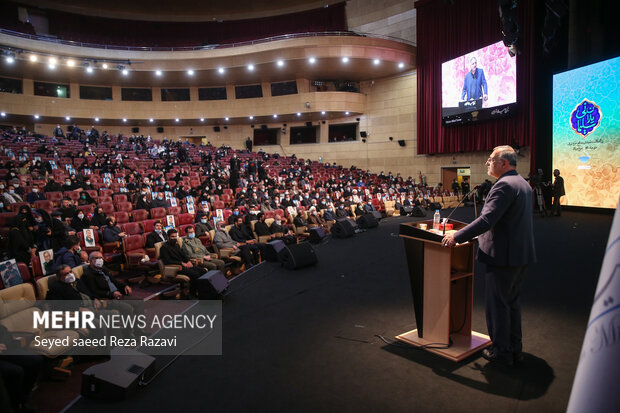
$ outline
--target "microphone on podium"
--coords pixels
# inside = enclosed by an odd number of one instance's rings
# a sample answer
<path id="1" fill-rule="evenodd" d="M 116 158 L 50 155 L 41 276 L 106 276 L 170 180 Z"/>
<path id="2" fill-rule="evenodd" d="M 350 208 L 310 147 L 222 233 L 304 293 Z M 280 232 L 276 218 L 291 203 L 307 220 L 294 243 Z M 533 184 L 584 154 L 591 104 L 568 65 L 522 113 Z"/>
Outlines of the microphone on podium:
<path id="1" fill-rule="evenodd" d="M 443 224 L 443 236 L 445 236 L 446 225 L 449 219 L 456 210 L 464 201 L 466 199 L 476 191 L 481 185 L 479 184 L 472 188 L 469 193 L 468 193 L 464 196 L 462 198 L 457 205 L 444 220 Z"/>

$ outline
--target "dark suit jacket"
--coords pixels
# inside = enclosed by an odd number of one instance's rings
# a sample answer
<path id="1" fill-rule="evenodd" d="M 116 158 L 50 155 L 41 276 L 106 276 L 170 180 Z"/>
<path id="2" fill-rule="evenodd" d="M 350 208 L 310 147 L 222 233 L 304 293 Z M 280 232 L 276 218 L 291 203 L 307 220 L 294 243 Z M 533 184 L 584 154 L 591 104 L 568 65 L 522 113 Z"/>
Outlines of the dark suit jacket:
<path id="1" fill-rule="evenodd" d="M 103 276 L 89 266 L 85 268 L 83 275 L 80 279 L 84 284 L 87 290 L 85 293 L 90 294 L 90 298 L 112 298 L 113 295 L 107 282 Z M 102 268 L 102 271 L 106 273 L 121 294 L 124 294 L 124 289 L 126 284 L 110 276 L 108 271 Z"/>
<path id="2" fill-rule="evenodd" d="M 460 243 L 470 240 L 479 235 L 478 241 L 479 243 L 478 260 L 496 266 L 521 266 L 534 263 L 536 259 L 533 230 L 533 213 L 532 190 L 529 185 L 514 169 L 503 174 L 492 187 L 487 197 L 483 208 L 478 218 L 455 234 L 455 240 Z"/>
<path id="3" fill-rule="evenodd" d="M 145 248 L 154 248 L 156 243 L 161 242 L 163 242 L 162 241 L 161 237 L 157 233 L 153 231 L 148 234 L 146 238 L 145 244 Z M 167 236 L 163 231 L 162 234 L 163 235 L 165 240 L 169 239 L 168 238 Z"/>
<path id="4" fill-rule="evenodd" d="M 185 263 L 191 260 L 188 256 L 176 242 L 174 246 L 170 246 L 167 242 L 161 246 L 160 253 L 160 258 L 165 265 L 181 265 L 181 263 Z"/>

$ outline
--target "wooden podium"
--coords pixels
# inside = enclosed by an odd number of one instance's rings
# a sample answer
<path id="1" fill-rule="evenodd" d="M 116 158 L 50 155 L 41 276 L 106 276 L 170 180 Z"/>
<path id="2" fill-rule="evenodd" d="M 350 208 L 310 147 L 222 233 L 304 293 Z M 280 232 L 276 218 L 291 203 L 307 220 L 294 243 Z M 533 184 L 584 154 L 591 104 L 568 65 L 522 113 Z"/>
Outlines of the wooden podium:
<path id="1" fill-rule="evenodd" d="M 474 243 L 468 242 L 448 249 L 441 244 L 442 236 L 420 228 L 420 224 L 426 224 L 429 229 L 434 225 L 432 220 L 400 224 L 400 235 L 403 239 L 407 258 L 417 329 L 395 336 L 400 340 L 457 362 L 491 345 L 490 338 L 486 335 L 472 331 Z M 452 220 L 455 231 L 463 228 L 466 224 Z"/>

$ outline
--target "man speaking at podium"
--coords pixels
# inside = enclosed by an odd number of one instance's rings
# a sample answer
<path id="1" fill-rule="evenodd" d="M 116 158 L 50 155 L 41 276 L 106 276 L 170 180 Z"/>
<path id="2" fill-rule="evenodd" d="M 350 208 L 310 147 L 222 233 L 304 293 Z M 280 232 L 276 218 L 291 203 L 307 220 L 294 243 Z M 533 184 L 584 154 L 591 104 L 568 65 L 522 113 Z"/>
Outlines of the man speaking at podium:
<path id="1" fill-rule="evenodd" d="M 447 234 L 442 241 L 444 246 L 451 247 L 458 243 L 466 242 L 477 236 L 479 245 L 477 260 L 486 264 L 485 285 L 486 316 L 488 331 L 493 344 L 490 348 L 483 351 L 483 357 L 490 361 L 510 365 L 522 359 L 522 345 L 520 293 L 522 279 L 528 265 L 536 262 L 533 232 L 532 188 L 516 171 L 517 155 L 511 146 L 500 146 L 495 148 L 486 163 L 488 175 L 497 178 L 487 197 L 480 216 L 467 226 L 453 234 Z"/>

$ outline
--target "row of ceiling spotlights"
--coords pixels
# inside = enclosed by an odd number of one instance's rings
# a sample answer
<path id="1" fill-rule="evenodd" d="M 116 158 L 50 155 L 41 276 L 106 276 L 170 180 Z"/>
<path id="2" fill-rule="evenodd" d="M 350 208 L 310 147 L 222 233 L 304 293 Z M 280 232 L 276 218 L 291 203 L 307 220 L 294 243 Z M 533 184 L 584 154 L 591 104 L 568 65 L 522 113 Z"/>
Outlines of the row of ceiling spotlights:
<path id="1" fill-rule="evenodd" d="M 7 116 L 6 112 L 0 112 L 0 117 L 5 117 Z M 41 117 L 37 114 L 33 114 L 34 119 L 38 119 Z M 71 116 L 66 116 L 65 118 L 66 122 L 71 120 Z M 95 117 L 93 122 L 99 122 L 101 118 Z M 299 117 L 303 116 L 300 111 L 295 114 Z M 152 123 L 156 120 L 153 118 L 149 118 L 149 122 Z M 249 120 L 253 120 L 254 116 L 250 115 L 248 118 Z M 278 114 L 273 114 L 272 117 L 274 118 L 278 118 Z M 230 118 L 229 117 L 225 117 L 224 120 L 229 122 Z M 321 111 L 321 115 L 325 115 L 327 111 Z M 351 113 L 347 111 L 343 113 L 347 116 Z M 175 118 L 175 122 L 180 122 L 180 118 Z M 205 122 L 205 118 L 198 119 L 202 122 Z M 122 121 L 127 122 L 127 118 L 123 118 Z"/>
<path id="2" fill-rule="evenodd" d="M 110 64 L 105 62 L 101 64 L 101 69 L 116 69 L 126 76 L 129 74 L 129 70 L 122 64 Z M 51 56 L 47 58 L 47 65 L 50 70 L 55 70 L 59 63 L 58 58 Z M 87 73 L 93 73 L 95 68 L 95 62 L 91 63 L 84 61 L 82 65 Z M 9 64 L 13 64 L 16 59 L 14 54 L 10 53 L 5 57 L 5 61 Z M 69 67 L 75 67 L 77 64 L 75 60 L 71 59 L 64 60 L 64 64 Z M 39 62 L 39 56 L 35 54 L 30 54 L 28 59 L 32 62 Z M 279 67 L 284 67 L 286 63 L 282 60 L 277 60 L 275 64 Z M 248 71 L 255 71 L 255 64 L 249 64 L 246 66 Z M 317 58 L 313 57 L 308 58 L 308 63 L 313 64 L 317 63 Z M 154 72 L 157 77 L 163 76 L 164 71 L 158 69 Z M 193 76 L 196 72 L 192 69 L 188 69 L 186 72 L 188 76 Z M 373 63 L 376 67 L 381 64 L 381 59 L 373 59 Z M 226 70 L 223 66 L 217 69 L 219 74 L 224 74 Z M 341 61 L 346 64 L 350 61 L 350 57 L 342 57 Z M 400 62 L 397 67 L 401 69 L 404 68 L 404 62 Z"/>

